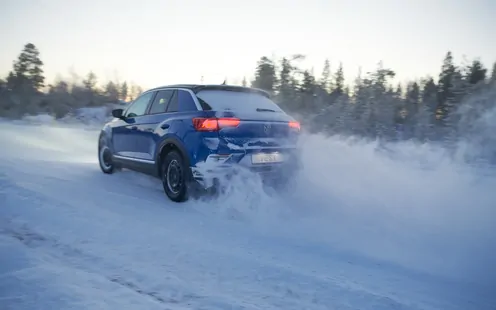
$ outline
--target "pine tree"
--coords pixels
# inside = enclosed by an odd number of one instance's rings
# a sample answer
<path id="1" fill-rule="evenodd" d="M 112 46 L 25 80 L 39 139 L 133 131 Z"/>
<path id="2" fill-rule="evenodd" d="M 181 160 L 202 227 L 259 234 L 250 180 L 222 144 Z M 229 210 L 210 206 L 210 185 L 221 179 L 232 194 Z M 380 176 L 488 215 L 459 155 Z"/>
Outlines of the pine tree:
<path id="1" fill-rule="evenodd" d="M 332 93 L 335 94 L 340 95 L 344 93 L 344 75 L 343 66 L 341 62 L 340 63 L 338 69 L 334 75 L 333 80 L 333 86 Z"/>
<path id="2" fill-rule="evenodd" d="M 281 69 L 279 75 L 279 91 L 283 98 L 287 98 L 291 92 L 290 90 L 291 86 L 291 75 L 293 68 L 290 62 L 287 58 L 283 57 L 281 61 Z"/>
<path id="3" fill-rule="evenodd" d="M 496 61 L 493 65 L 492 71 L 491 78 L 492 81 L 496 81 Z"/>
<path id="4" fill-rule="evenodd" d="M 267 57 L 264 56 L 257 62 L 257 66 L 254 80 L 252 83 L 252 87 L 263 89 L 270 92 L 273 92 L 277 81 L 275 67 L 274 63 Z"/>
<path id="5" fill-rule="evenodd" d="M 18 80 L 14 72 L 10 71 L 8 75 L 6 80 L 7 86 L 8 89 L 12 90 L 16 89 L 18 84 Z"/>
<path id="6" fill-rule="evenodd" d="M 135 97 L 136 89 L 136 85 L 133 83 L 130 84 L 129 96 L 129 100 L 132 101 L 137 97 Z"/>
<path id="7" fill-rule="evenodd" d="M 393 97 L 395 97 L 397 99 L 401 99 L 403 95 L 403 85 L 402 87 L 401 83 L 398 83 L 394 92 Z"/>
<path id="8" fill-rule="evenodd" d="M 357 75 L 354 80 L 352 95 L 353 102 L 354 101 L 361 95 L 362 86 L 363 82 L 362 75 L 362 69 L 360 66 Z"/>
<path id="9" fill-rule="evenodd" d="M 65 94 L 69 93 L 69 85 L 67 82 L 60 80 L 56 82 L 55 85 L 51 85 L 49 92 L 49 93 L 53 94 L 54 93 Z"/>
<path id="10" fill-rule="evenodd" d="M 423 81 L 422 84 L 421 101 L 423 106 L 433 115 L 435 115 L 438 106 L 437 91 L 438 88 L 433 78 L 429 77 Z"/>
<path id="11" fill-rule="evenodd" d="M 320 81 L 320 84 L 321 88 L 328 92 L 330 92 L 330 86 L 331 80 L 330 82 L 331 76 L 330 67 L 330 63 L 328 59 L 326 59 L 324 63 L 324 65 Z"/>
<path id="12" fill-rule="evenodd" d="M 349 96 L 350 94 L 350 89 L 348 85 L 346 85 L 343 92 L 345 94 L 343 95 Z"/>
<path id="13" fill-rule="evenodd" d="M 33 43 L 27 43 L 18 57 L 13 66 L 13 71 L 9 75 L 9 84 L 11 84 L 12 88 L 26 87 L 35 90 L 40 90 L 44 85 L 43 68 L 42 70 L 43 63 L 39 57 L 40 53 Z"/>
<path id="14" fill-rule="evenodd" d="M 94 91 L 96 87 L 97 82 L 97 78 L 95 74 L 91 71 L 90 71 L 87 76 L 83 81 L 83 84 L 85 88 L 91 91 Z"/>
<path id="15" fill-rule="evenodd" d="M 382 60 L 377 64 L 377 68 L 373 73 L 368 73 L 364 81 L 364 86 L 366 87 L 368 95 L 366 100 L 371 107 L 371 113 L 368 120 L 369 131 L 374 136 L 385 137 L 391 134 L 393 128 L 394 116 L 397 109 L 397 106 L 392 103 L 396 100 L 395 99 L 387 96 L 387 86 L 388 78 L 393 78 L 396 73 L 392 70 L 384 67 Z"/>
<path id="16" fill-rule="evenodd" d="M 428 77 L 422 80 L 421 83 L 420 103 L 418 106 L 417 112 L 414 119 L 414 127 L 413 134 L 415 138 L 421 141 L 434 140 L 435 136 L 433 132 L 436 112 L 438 103 L 437 94 L 437 85 L 432 77 Z"/>
<path id="17" fill-rule="evenodd" d="M 105 89 L 105 94 L 110 100 L 114 102 L 118 100 L 119 96 L 119 90 L 117 86 L 114 82 L 110 81 L 109 81 L 106 86 Z"/>
<path id="18" fill-rule="evenodd" d="M 120 91 L 120 99 L 126 101 L 128 97 L 128 86 L 126 81 L 125 80 L 121 86 Z"/>
<path id="19" fill-rule="evenodd" d="M 298 96 L 297 92 L 299 85 L 297 80 L 294 75 L 296 71 L 296 69 L 291 62 L 295 57 L 294 56 L 292 60 L 284 56 L 280 61 L 278 75 L 278 84 L 276 88 L 277 92 L 276 99 L 279 104 L 290 110 L 297 110 L 299 104 L 296 99 Z"/>
<path id="20" fill-rule="evenodd" d="M 303 73 L 303 81 L 301 86 L 300 89 L 301 92 L 307 94 L 314 94 L 315 91 L 315 87 L 316 83 L 315 78 L 311 72 L 307 70 L 306 69 Z"/>
<path id="21" fill-rule="evenodd" d="M 415 115 L 419 112 L 420 94 L 421 96 L 420 88 L 419 84 L 415 81 L 408 84 L 407 88 L 406 97 L 404 103 L 404 110 L 406 113 L 406 118 L 407 118 L 406 122 L 408 126 L 408 130 L 413 129 L 414 125 L 413 120 L 414 122 Z"/>
<path id="22" fill-rule="evenodd" d="M 372 74 L 370 78 L 377 91 L 381 93 L 385 93 L 386 91 L 386 87 L 387 79 L 390 78 L 394 78 L 396 74 L 393 70 L 386 68 L 384 68 L 383 63 L 381 60 L 378 64 L 377 70 Z"/>
<path id="23" fill-rule="evenodd" d="M 474 60 L 470 66 L 468 68 L 468 73 L 467 79 L 469 83 L 474 85 L 481 81 L 485 81 L 486 77 L 487 70 L 479 60 Z"/>
<path id="24" fill-rule="evenodd" d="M 434 81 L 433 77 L 429 77 L 423 81 L 422 91 L 421 98 L 422 102 L 427 102 L 430 100 L 434 99 L 437 93 L 437 88 L 438 88 Z"/>
<path id="25" fill-rule="evenodd" d="M 417 105 L 419 103 L 420 99 L 420 88 L 417 82 L 413 82 L 408 85 L 407 90 L 406 99 L 408 103 Z"/>
<path id="26" fill-rule="evenodd" d="M 350 119 L 352 119 L 351 126 L 351 133 L 355 135 L 366 136 L 370 133 L 369 128 L 369 121 L 371 113 L 371 106 L 368 101 L 369 94 L 369 90 L 366 85 L 365 80 L 362 76 L 362 68 L 360 67 L 357 75 L 354 81 L 353 94 L 352 100 L 353 104 L 353 107 L 350 112 Z"/>
<path id="27" fill-rule="evenodd" d="M 453 62 L 453 57 L 451 51 L 448 51 L 443 62 L 443 63 L 439 77 L 438 86 L 438 100 L 440 105 L 443 106 L 445 105 L 447 100 L 449 100 L 452 96 L 453 80 L 456 68 Z"/>

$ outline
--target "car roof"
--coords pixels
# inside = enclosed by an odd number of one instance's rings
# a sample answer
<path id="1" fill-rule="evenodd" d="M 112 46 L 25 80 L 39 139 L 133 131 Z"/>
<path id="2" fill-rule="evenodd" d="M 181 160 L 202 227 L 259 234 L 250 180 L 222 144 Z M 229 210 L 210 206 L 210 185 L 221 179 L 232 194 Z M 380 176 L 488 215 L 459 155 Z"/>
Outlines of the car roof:
<path id="1" fill-rule="evenodd" d="M 229 91 L 246 92 L 257 93 L 269 98 L 270 94 L 264 90 L 256 88 L 246 87 L 233 85 L 215 84 L 175 84 L 173 85 L 167 85 L 150 89 L 147 91 L 150 91 L 168 88 L 181 88 L 188 89 L 192 91 L 196 94 L 198 92 L 202 90 L 222 90 Z"/>

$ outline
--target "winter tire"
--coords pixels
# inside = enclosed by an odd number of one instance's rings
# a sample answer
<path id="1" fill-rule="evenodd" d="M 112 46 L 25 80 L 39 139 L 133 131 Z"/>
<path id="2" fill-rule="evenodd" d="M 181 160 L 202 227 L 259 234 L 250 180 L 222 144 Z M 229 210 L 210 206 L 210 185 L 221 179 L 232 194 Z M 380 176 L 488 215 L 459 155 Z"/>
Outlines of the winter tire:
<path id="1" fill-rule="evenodd" d="M 175 150 L 172 150 L 166 154 L 162 161 L 161 170 L 161 176 L 164 190 L 169 199 L 175 202 L 182 202 L 187 200 L 188 185 L 187 180 L 188 180 L 187 167 L 185 167 L 184 161 L 182 157 L 179 152 Z"/>
<path id="2" fill-rule="evenodd" d="M 100 167 L 103 173 L 108 174 L 112 174 L 115 170 L 115 164 L 113 163 L 112 156 L 112 152 L 103 139 L 101 139 L 99 144 L 98 151 L 98 158 Z"/>

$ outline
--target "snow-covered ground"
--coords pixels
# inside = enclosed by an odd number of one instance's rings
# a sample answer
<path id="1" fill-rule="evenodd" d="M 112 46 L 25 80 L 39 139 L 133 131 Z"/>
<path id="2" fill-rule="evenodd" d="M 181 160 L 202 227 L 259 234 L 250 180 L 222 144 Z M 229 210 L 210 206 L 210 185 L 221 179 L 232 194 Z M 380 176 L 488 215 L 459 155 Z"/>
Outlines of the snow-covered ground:
<path id="1" fill-rule="evenodd" d="M 103 124 L 111 119 L 111 110 L 114 108 L 123 108 L 125 105 L 107 104 L 109 105 L 97 107 L 84 107 L 75 110 L 60 119 L 55 119 L 55 117 L 49 114 L 29 115 L 24 116 L 22 119 L 14 121 L 14 123 L 21 124 L 53 125 L 76 126 L 80 127 L 85 124 L 85 128 L 96 129 L 100 128 Z"/>
<path id="2" fill-rule="evenodd" d="M 75 126 L 36 125 L 2 122 L 0 126 L 0 309 L 391 309 L 496 309 L 496 180 L 448 160 L 439 149 L 402 144 L 379 148 L 374 144 L 311 136 L 304 138 L 306 167 L 295 190 L 281 197 L 263 190 L 256 179 L 233 181 L 227 194 L 217 200 L 193 201 L 173 205 L 164 195 L 158 180 L 126 170 L 113 175 L 105 175 L 99 170 L 96 154 L 97 131 Z"/>

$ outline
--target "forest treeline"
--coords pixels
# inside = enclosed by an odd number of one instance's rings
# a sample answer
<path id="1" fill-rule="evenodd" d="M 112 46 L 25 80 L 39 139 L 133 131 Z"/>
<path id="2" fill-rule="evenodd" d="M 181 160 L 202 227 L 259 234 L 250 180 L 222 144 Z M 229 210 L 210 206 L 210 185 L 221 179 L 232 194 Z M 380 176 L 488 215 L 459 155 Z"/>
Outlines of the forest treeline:
<path id="1" fill-rule="evenodd" d="M 51 84 L 47 84 L 44 74 L 43 63 L 40 57 L 40 52 L 34 44 L 29 43 L 24 46 L 17 59 L 13 63 L 13 67 L 4 80 L 0 78 L 0 117 L 19 118 L 25 115 L 33 115 L 44 113 L 60 118 L 79 108 L 86 107 L 95 107 L 132 100 L 143 91 L 141 87 L 133 83 L 113 81 L 101 85 L 93 72 L 89 72 L 84 78 L 73 74 L 71 81 L 60 79 Z"/>
<path id="2" fill-rule="evenodd" d="M 438 141 L 448 145 L 462 138 L 479 139 L 481 143 L 495 142 L 479 132 L 487 129 L 488 115 L 495 112 L 496 100 L 496 63 L 490 68 L 486 68 L 478 58 L 461 64 L 456 64 L 453 53 L 448 50 L 440 67 L 439 76 L 426 76 L 422 79 L 410 81 L 407 85 L 394 85 L 390 83 L 397 73 L 379 61 L 375 70 L 371 72 L 359 72 L 353 81 L 346 81 L 342 64 L 334 71 L 330 71 L 330 61 L 326 60 L 321 73 L 316 75 L 310 70 L 301 68 L 299 64 L 305 55 L 293 55 L 276 59 L 261 57 L 255 66 L 253 81 L 243 80 L 242 84 L 267 90 L 281 107 L 302 121 L 304 127 L 311 131 L 386 140 L 411 139 L 419 141 Z M 0 116 L 14 118 L 29 114 L 48 113 L 60 118 L 77 108 L 97 106 L 131 100 L 142 92 L 141 87 L 132 83 L 112 81 L 100 85 L 95 74 L 90 72 L 78 82 L 60 80 L 50 84 L 46 83 L 40 53 L 34 44 L 28 42 L 22 50 L 5 79 L 0 79 Z"/>

